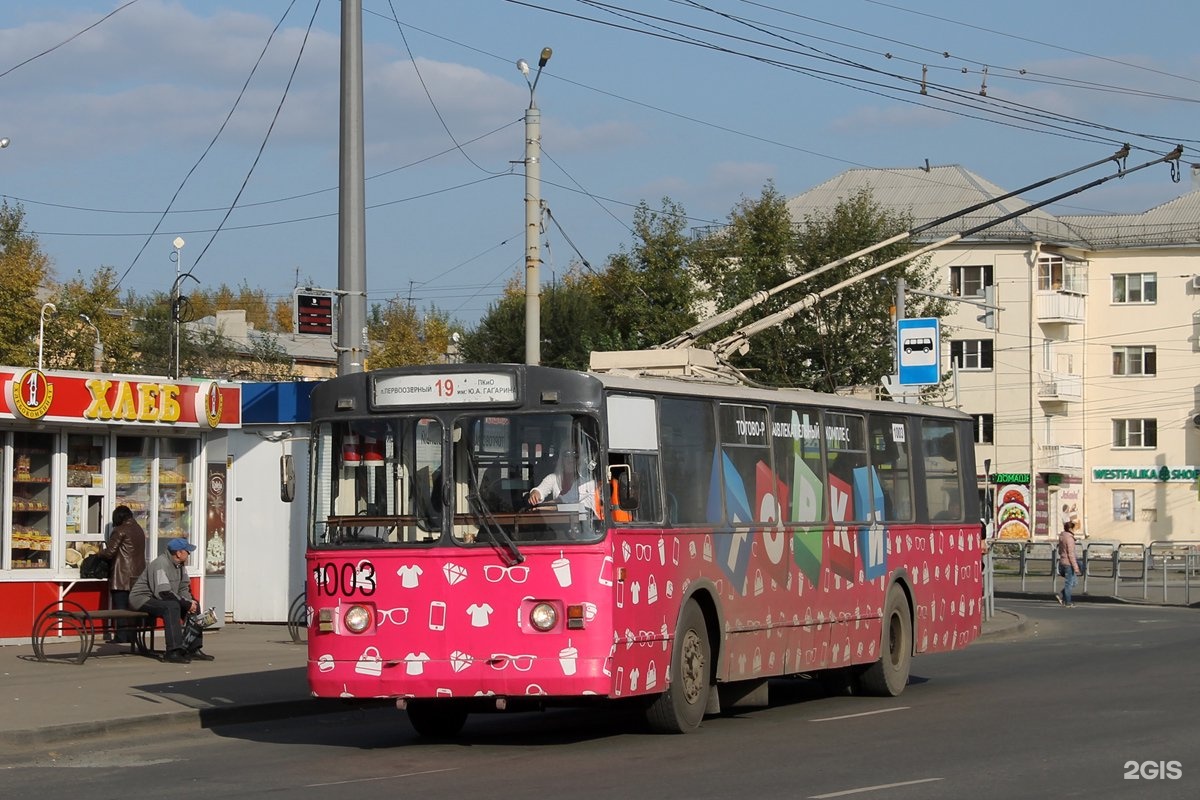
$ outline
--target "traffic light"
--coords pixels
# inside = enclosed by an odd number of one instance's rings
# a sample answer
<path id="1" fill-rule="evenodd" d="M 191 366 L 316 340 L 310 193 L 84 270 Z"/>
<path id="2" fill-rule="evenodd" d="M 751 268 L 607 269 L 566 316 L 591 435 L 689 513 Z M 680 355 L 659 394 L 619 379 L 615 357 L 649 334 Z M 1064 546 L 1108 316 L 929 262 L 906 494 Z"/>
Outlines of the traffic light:
<path id="1" fill-rule="evenodd" d="M 332 336 L 333 332 L 333 298 L 331 294 L 319 293 L 312 292 L 308 293 L 297 292 L 295 296 L 295 329 L 297 333 Z"/>

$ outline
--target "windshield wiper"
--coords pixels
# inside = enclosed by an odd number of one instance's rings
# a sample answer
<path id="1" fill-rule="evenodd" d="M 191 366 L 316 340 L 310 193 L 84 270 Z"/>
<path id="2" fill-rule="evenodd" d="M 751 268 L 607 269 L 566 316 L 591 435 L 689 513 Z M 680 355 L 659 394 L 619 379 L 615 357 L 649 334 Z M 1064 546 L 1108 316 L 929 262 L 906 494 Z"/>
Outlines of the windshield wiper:
<path id="1" fill-rule="evenodd" d="M 468 485 L 467 500 L 468 506 L 479 524 L 497 546 L 502 548 L 507 554 L 508 566 L 514 566 L 523 562 L 525 558 L 512 538 L 504 531 L 503 526 L 499 524 L 479 493 L 477 466 L 468 445 L 466 457 L 468 472 Z"/>

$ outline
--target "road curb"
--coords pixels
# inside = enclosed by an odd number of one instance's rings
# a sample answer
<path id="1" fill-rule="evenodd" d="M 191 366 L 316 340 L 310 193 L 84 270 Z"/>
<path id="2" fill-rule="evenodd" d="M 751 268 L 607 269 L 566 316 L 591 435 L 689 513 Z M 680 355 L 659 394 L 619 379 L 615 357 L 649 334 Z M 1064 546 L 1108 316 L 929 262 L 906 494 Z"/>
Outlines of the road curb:
<path id="1" fill-rule="evenodd" d="M 1027 627 L 1027 618 L 1016 612 L 1005 609 L 997 608 L 991 621 L 984 623 L 984 627 L 992 629 L 981 632 L 980 639 L 989 639 L 1024 632 Z"/>
<path id="2" fill-rule="evenodd" d="M 11 731 L 0 731 L 0 745 L 9 748 L 50 745 L 112 735 L 126 735 L 151 732 L 172 727 L 188 727 L 200 730 L 229 725 L 271 721 L 279 719 L 337 713 L 389 704 L 394 701 L 373 700 L 351 701 L 333 698 L 309 698 L 299 700 L 183 710 L 115 719 L 103 719 L 82 723 L 71 723 Z"/>

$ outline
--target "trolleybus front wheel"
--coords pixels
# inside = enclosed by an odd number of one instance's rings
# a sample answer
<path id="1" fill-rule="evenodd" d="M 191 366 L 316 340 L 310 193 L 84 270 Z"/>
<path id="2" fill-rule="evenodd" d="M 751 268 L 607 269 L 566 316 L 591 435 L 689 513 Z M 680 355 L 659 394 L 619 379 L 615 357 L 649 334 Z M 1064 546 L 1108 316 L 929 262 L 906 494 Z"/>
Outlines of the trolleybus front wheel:
<path id="1" fill-rule="evenodd" d="M 909 678 L 913 640 L 911 616 L 906 594 L 899 585 L 893 585 L 888 592 L 882 618 L 883 630 L 880 659 L 867 667 L 858 677 L 857 684 L 862 693 L 879 696 L 899 696 L 904 689 Z"/>
<path id="2" fill-rule="evenodd" d="M 405 706 L 410 722 L 418 734 L 425 738 L 436 739 L 446 739 L 455 737 L 460 733 L 468 717 L 467 706 L 452 700 L 409 700 Z"/>
<path id="3" fill-rule="evenodd" d="M 685 607 L 674 640 L 670 670 L 671 679 L 667 690 L 656 698 L 646 712 L 647 721 L 653 731 L 663 733 L 685 733 L 695 730 L 702 721 L 709 698 L 712 671 L 710 642 L 703 612 L 694 600 L 690 600 Z"/>

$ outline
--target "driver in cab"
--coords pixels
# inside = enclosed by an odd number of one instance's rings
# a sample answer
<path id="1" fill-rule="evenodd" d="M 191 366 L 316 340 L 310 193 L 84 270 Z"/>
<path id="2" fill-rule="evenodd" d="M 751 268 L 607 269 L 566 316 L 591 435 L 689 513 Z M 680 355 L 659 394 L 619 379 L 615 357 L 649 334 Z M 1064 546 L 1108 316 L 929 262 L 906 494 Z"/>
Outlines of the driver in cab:
<path id="1" fill-rule="evenodd" d="M 577 451 L 572 447 L 561 452 L 556 468 L 552 471 L 535 487 L 529 491 L 527 498 L 530 506 L 536 506 L 544 502 L 555 501 L 561 506 L 565 505 L 581 509 L 590 509 L 595 515 L 596 505 L 596 482 L 594 476 L 587 474 L 586 467 L 580 464 Z"/>

